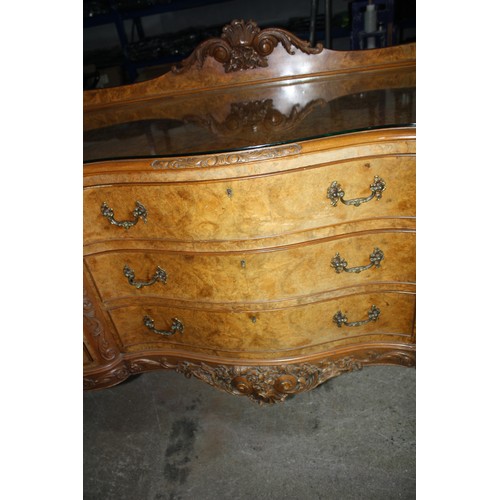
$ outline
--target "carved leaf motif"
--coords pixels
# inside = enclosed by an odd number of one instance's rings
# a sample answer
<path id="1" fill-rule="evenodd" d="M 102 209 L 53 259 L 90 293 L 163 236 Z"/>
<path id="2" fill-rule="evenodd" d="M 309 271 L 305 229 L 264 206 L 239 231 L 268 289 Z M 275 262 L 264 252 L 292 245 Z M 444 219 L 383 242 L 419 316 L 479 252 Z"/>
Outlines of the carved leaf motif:
<path id="1" fill-rule="evenodd" d="M 260 404 L 271 404 L 284 401 L 291 394 L 297 394 L 312 389 L 320 383 L 323 367 L 310 364 L 274 366 L 239 367 L 213 366 L 202 364 L 198 365 L 190 362 L 184 362 L 179 365 L 177 371 L 189 377 L 193 376 L 219 389 L 234 395 L 245 395 Z"/>

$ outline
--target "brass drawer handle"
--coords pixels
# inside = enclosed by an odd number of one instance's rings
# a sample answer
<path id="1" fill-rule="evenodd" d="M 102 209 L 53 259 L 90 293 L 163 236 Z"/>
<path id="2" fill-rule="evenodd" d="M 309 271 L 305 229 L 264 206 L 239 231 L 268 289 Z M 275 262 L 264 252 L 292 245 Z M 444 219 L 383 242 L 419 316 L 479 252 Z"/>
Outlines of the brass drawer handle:
<path id="1" fill-rule="evenodd" d="M 140 202 L 136 201 L 136 207 L 132 214 L 135 220 L 131 221 L 116 221 L 114 218 L 114 210 L 108 206 L 106 202 L 103 202 L 101 208 L 101 213 L 104 217 L 108 219 L 111 224 L 128 229 L 136 224 L 141 217 L 146 224 L 147 220 L 147 210 Z"/>
<path id="2" fill-rule="evenodd" d="M 182 333 L 184 328 L 184 327 L 181 321 L 175 318 L 172 319 L 172 323 L 171 330 L 167 331 L 168 330 L 159 330 L 155 328 L 154 320 L 148 316 L 144 316 L 143 321 L 145 326 L 152 331 L 157 334 L 169 336 L 173 335 L 176 333 Z"/>
<path id="3" fill-rule="evenodd" d="M 377 321 L 381 313 L 381 311 L 373 304 L 371 308 L 368 312 L 368 319 L 354 322 L 348 322 L 346 315 L 342 314 L 340 310 L 333 316 L 333 320 L 339 328 L 344 325 L 350 327 L 355 327 L 363 325 L 368 323 L 372 321 Z"/>
<path id="4" fill-rule="evenodd" d="M 384 254 L 379 248 L 375 248 L 373 252 L 369 255 L 370 263 L 368 265 L 349 268 L 347 266 L 347 262 L 337 253 L 331 261 L 331 267 L 333 267 L 337 273 L 345 272 L 354 273 L 359 273 L 362 271 L 369 269 L 374 266 L 374 267 L 379 268 L 382 259 L 384 258 Z"/>
<path id="5" fill-rule="evenodd" d="M 148 281 L 135 281 L 135 272 L 126 265 L 123 267 L 123 272 L 128 281 L 131 286 L 135 286 L 138 290 L 143 287 L 152 285 L 157 282 L 161 282 L 165 284 L 167 280 L 168 276 L 166 272 L 161 267 L 157 266 L 156 271 L 152 279 Z"/>
<path id="6" fill-rule="evenodd" d="M 339 199 L 344 204 L 358 206 L 371 200 L 375 197 L 377 201 L 382 197 L 382 192 L 387 188 L 384 180 L 377 176 L 374 177 L 374 182 L 370 185 L 371 195 L 365 198 L 359 198 L 348 200 L 343 199 L 345 193 L 338 182 L 334 181 L 327 190 L 327 196 L 331 201 L 332 206 L 336 206 Z"/>

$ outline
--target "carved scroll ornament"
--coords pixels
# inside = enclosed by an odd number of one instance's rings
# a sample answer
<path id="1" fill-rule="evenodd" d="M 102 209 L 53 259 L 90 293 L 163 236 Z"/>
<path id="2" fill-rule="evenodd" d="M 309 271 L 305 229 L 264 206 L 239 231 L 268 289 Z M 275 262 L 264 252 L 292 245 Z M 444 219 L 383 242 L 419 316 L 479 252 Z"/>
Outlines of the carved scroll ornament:
<path id="1" fill-rule="evenodd" d="M 311 47 L 309 42 L 303 41 L 285 30 L 274 28 L 260 29 L 254 21 L 234 20 L 224 27 L 220 38 L 213 38 L 201 43 L 189 57 L 182 62 L 180 67 L 175 65 L 171 72 L 180 73 L 194 66 L 201 68 L 206 58 L 210 56 L 223 65 L 226 73 L 268 66 L 267 57 L 280 42 L 289 54 L 294 54 L 293 46 L 307 54 L 316 54 L 322 51 L 323 47 L 320 43 L 315 47 Z"/>

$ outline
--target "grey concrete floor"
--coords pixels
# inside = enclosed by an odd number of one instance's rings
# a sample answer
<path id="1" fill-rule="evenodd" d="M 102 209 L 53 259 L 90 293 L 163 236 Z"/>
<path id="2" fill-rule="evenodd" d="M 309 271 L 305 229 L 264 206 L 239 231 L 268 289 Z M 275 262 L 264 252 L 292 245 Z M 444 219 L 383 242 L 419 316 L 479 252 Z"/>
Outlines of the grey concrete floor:
<path id="1" fill-rule="evenodd" d="M 261 407 L 244 397 L 229 396 L 195 379 L 187 379 L 175 372 L 153 372 L 144 374 L 113 388 L 84 394 L 84 500 L 216 500 L 295 499 L 382 500 L 415 498 L 415 369 L 394 366 L 377 366 L 342 375 L 313 390 L 274 405 Z"/>

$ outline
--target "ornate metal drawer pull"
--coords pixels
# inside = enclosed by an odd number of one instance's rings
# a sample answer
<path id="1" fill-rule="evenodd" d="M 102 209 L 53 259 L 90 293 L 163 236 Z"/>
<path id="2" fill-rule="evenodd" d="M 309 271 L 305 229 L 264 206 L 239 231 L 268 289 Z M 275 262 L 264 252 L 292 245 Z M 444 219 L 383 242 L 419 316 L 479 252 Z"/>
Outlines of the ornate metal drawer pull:
<path id="1" fill-rule="evenodd" d="M 336 206 L 339 199 L 344 204 L 358 206 L 371 200 L 374 198 L 378 201 L 382 196 L 382 192 L 387 188 L 384 180 L 377 176 L 374 177 L 374 182 L 370 185 L 371 195 L 365 198 L 359 198 L 348 200 L 343 199 L 345 193 L 338 182 L 334 181 L 327 190 L 327 196 L 331 201 L 332 206 Z"/>
<path id="2" fill-rule="evenodd" d="M 129 284 L 139 289 L 145 286 L 149 286 L 159 281 L 159 282 L 166 283 L 168 276 L 166 272 L 161 267 L 157 266 L 156 271 L 152 279 L 148 281 L 135 281 L 135 272 L 126 265 L 123 267 L 123 272 L 128 281 Z"/>
<path id="3" fill-rule="evenodd" d="M 136 207 L 132 214 L 135 220 L 131 221 L 116 221 L 114 218 L 114 210 L 108 206 L 104 201 L 101 207 L 101 211 L 102 215 L 108 219 L 111 224 L 128 229 L 136 224 L 141 217 L 146 224 L 147 220 L 147 210 L 140 202 L 136 201 Z"/>
<path id="4" fill-rule="evenodd" d="M 167 331 L 168 330 L 159 330 L 155 328 L 154 320 L 148 316 L 144 316 L 143 321 L 145 326 L 152 331 L 157 334 L 169 336 L 173 335 L 177 333 L 182 333 L 184 328 L 184 327 L 181 321 L 175 318 L 172 319 L 172 325 L 171 330 Z"/>
<path id="5" fill-rule="evenodd" d="M 373 252 L 370 255 L 370 264 L 363 266 L 354 267 L 350 268 L 347 267 L 347 262 L 341 257 L 339 253 L 336 253 L 335 257 L 331 261 L 331 267 L 333 267 L 337 273 L 345 272 L 354 273 L 359 273 L 362 271 L 369 269 L 374 266 L 377 268 L 380 267 L 381 260 L 384 258 L 384 254 L 379 248 L 375 248 Z"/>
<path id="6" fill-rule="evenodd" d="M 339 328 L 344 325 L 350 327 L 354 327 L 363 325 L 368 323 L 372 321 L 377 321 L 378 317 L 380 316 L 381 312 L 374 304 L 368 312 L 368 319 L 349 323 L 346 316 L 339 310 L 333 317 L 333 322 L 336 323 Z"/>

